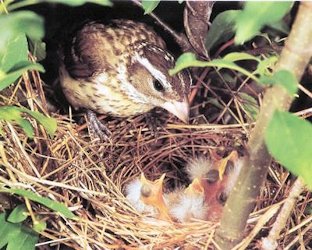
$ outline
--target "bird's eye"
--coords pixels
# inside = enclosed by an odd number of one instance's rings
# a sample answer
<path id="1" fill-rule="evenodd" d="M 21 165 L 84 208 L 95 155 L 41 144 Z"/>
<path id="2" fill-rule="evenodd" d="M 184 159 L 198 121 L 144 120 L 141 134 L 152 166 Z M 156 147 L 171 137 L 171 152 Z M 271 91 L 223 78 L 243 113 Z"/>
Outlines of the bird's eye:
<path id="1" fill-rule="evenodd" d="M 153 82 L 153 85 L 155 89 L 156 90 L 160 92 L 164 91 L 164 87 L 159 80 L 155 79 Z"/>
<path id="2" fill-rule="evenodd" d="M 150 196 L 152 192 L 151 187 L 147 185 L 143 185 L 141 188 L 141 194 L 142 196 L 147 198 L 148 197 Z"/>
<path id="3" fill-rule="evenodd" d="M 221 192 L 217 197 L 218 202 L 223 205 L 224 205 L 227 200 L 227 198 L 228 198 L 226 193 L 225 192 Z"/>
<path id="4" fill-rule="evenodd" d="M 211 183 L 216 183 L 219 179 L 219 171 L 215 169 L 213 169 L 208 172 L 206 177 L 208 182 Z"/>

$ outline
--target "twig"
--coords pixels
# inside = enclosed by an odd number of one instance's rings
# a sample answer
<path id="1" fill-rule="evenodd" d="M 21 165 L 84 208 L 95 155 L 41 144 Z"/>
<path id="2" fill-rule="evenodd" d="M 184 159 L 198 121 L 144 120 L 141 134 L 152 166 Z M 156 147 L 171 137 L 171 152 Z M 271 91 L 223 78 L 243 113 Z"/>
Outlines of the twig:
<path id="1" fill-rule="evenodd" d="M 192 47 L 185 35 L 181 33 L 179 34 L 170 27 L 165 23 L 158 17 L 154 14 L 152 13 L 148 14 L 154 19 L 155 19 L 158 24 L 167 32 L 173 37 L 176 42 L 177 42 L 184 52 L 192 50 Z M 132 0 L 133 3 L 138 6 L 142 8 L 142 4 L 137 0 Z"/>
<path id="2" fill-rule="evenodd" d="M 304 183 L 302 182 L 301 178 L 297 178 L 290 191 L 289 195 L 286 200 L 280 212 L 277 217 L 275 222 L 268 236 L 262 239 L 262 249 L 265 250 L 273 250 L 277 248 L 278 244 L 278 240 L 282 231 L 284 230 L 287 222 L 292 212 L 298 198 L 303 191 L 305 187 Z"/>
<path id="3" fill-rule="evenodd" d="M 228 199 L 222 216 L 220 228 L 216 231 L 216 242 L 223 249 L 232 249 L 236 244 L 240 242 L 244 234 L 247 221 L 249 215 L 254 208 L 256 199 L 259 193 L 261 187 L 266 177 L 271 158 L 267 150 L 264 140 L 265 131 L 273 115 L 276 110 L 288 110 L 289 107 L 294 97 L 289 95 L 285 88 L 279 86 L 274 86 L 268 89 L 264 96 L 262 106 L 255 126 L 251 134 L 247 147 L 248 155 L 245 159 L 240 175 L 233 190 Z M 275 70 L 277 71 L 282 69 L 292 71 L 299 82 L 312 53 L 312 28 L 310 25 L 312 21 L 311 11 L 312 7 L 312 2 L 301 2 L 296 19 L 293 25 L 292 29 Z"/>

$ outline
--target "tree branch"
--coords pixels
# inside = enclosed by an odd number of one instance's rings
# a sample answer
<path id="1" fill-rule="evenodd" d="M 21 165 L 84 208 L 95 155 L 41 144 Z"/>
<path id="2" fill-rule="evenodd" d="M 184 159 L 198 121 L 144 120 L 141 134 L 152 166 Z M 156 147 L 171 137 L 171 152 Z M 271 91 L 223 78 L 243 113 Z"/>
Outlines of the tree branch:
<path id="1" fill-rule="evenodd" d="M 293 210 L 295 206 L 297 200 L 300 195 L 304 190 L 305 186 L 300 177 L 295 181 L 290 191 L 290 193 L 285 202 L 271 229 L 269 234 L 266 238 L 262 238 L 261 242 L 263 250 L 273 250 L 277 248 L 278 244 L 277 240 L 279 239 L 280 235 L 280 234 L 285 228 L 287 221 Z"/>
<path id="2" fill-rule="evenodd" d="M 247 147 L 248 155 L 245 159 L 240 175 L 234 188 L 225 206 L 221 221 L 221 224 L 215 235 L 215 240 L 221 249 L 231 249 L 243 238 L 245 228 L 249 215 L 254 208 L 255 202 L 261 187 L 266 177 L 268 168 L 270 164 L 271 159 L 264 142 L 265 131 L 273 115 L 276 110 L 288 110 L 294 97 L 289 95 L 287 91 L 281 86 L 276 85 L 266 91 L 264 97 L 262 106 L 255 126 L 251 134 Z M 312 14 L 312 2 L 301 2 L 297 16 L 290 33 L 275 70 L 278 71 L 282 69 L 292 71 L 299 82 L 312 54 Z"/>
<path id="3" fill-rule="evenodd" d="M 193 51 L 192 47 L 187 38 L 185 34 L 181 33 L 178 33 L 175 31 L 169 26 L 161 20 L 158 16 L 153 13 L 149 13 L 150 16 L 162 27 L 164 31 L 168 32 L 173 38 L 176 42 L 181 48 L 183 52 L 189 51 Z M 139 0 L 132 0 L 133 3 L 141 8 L 142 8 L 142 4 L 141 3 Z"/>

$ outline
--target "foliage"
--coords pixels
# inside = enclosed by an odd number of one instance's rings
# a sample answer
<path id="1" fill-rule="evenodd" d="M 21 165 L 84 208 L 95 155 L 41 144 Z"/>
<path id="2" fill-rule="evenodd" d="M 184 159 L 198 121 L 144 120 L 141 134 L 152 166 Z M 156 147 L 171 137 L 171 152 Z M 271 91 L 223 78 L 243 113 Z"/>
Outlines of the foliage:
<path id="1" fill-rule="evenodd" d="M 142 0 L 142 6 L 144 10 L 144 14 L 149 14 L 157 7 L 160 2 L 160 0 L 155 1 L 155 0 L 154 1 L 148 0 Z"/>
<path id="2" fill-rule="evenodd" d="M 19 204 L 21 205 L 16 206 L 9 216 L 5 213 L 0 213 L 0 250 L 7 244 L 7 249 L 23 249 L 28 250 L 35 249 L 35 245 L 38 241 L 39 237 L 38 233 L 44 231 L 46 227 L 46 222 L 35 217 L 33 223 L 33 229 L 26 226 L 22 223 L 28 218 L 29 214 L 24 204 Z M 63 204 L 59 202 L 52 200 L 48 198 L 42 197 L 28 190 L 11 188 L 6 188 L 2 187 L 0 190 L 2 192 L 19 195 L 23 197 L 41 204 L 59 213 L 63 216 L 69 219 L 76 219 L 75 215 Z"/>
<path id="3" fill-rule="evenodd" d="M 234 62 L 244 60 L 253 60 L 258 61 L 258 59 L 257 58 L 245 53 L 236 53 L 238 52 L 231 53 L 227 55 L 222 59 L 215 59 L 208 62 L 202 61 L 197 60 L 195 54 L 189 52 L 181 55 L 177 60 L 174 68 L 169 70 L 169 73 L 172 75 L 186 68 L 191 67 L 216 67 L 219 69 L 225 68 L 235 70 L 244 74 L 252 79 L 256 81 L 258 81 L 258 79 L 253 75 L 255 74 L 251 73 L 243 68 L 234 63 Z"/>
<path id="4" fill-rule="evenodd" d="M 290 95 L 294 95 L 297 93 L 298 87 L 298 83 L 294 75 L 290 72 L 286 70 L 282 70 L 275 72 L 272 76 L 268 76 L 262 75 L 260 81 L 265 84 L 277 85 L 281 85 L 282 86 L 288 91 Z"/>
<path id="5" fill-rule="evenodd" d="M 23 113 L 26 113 L 34 118 L 44 126 L 50 136 L 53 136 L 56 130 L 57 126 L 56 120 L 53 118 L 47 117 L 40 113 L 35 111 L 31 111 L 27 109 L 22 107 L 8 106 L 2 106 L 4 107 L 0 107 L 0 120 L 6 120 L 4 121 L 14 122 L 20 126 L 21 126 L 24 131 L 28 137 L 33 138 L 34 134 L 34 132 L 33 128 L 31 124 L 27 119 L 23 117 Z"/>
<path id="6" fill-rule="evenodd" d="M 259 108 L 257 100 L 253 97 L 243 92 L 241 92 L 237 94 L 239 96 L 241 100 L 242 108 L 248 116 L 251 121 L 255 121 L 257 116 L 259 112 Z"/>
<path id="7" fill-rule="evenodd" d="M 258 2 L 247 2 L 243 11 L 237 10 L 223 12 L 216 17 L 208 33 L 206 45 L 208 50 L 224 41 L 234 34 L 234 28 L 236 31 L 235 42 L 241 43 L 254 37 L 264 25 L 272 24 L 274 26 L 290 9 L 293 3 L 289 2 L 282 2 L 278 3 L 270 2 L 261 3 L 261 7 Z M 296 95 L 298 88 L 298 83 L 292 72 L 285 70 L 281 70 L 272 74 L 271 70 L 279 57 L 273 56 L 261 60 L 258 58 L 245 53 L 236 53 L 226 54 L 222 59 L 215 59 L 208 62 L 197 60 L 195 55 L 191 53 L 184 53 L 177 59 L 175 67 L 168 72 L 172 75 L 185 68 L 192 67 L 217 67 L 218 69 L 225 68 L 235 70 L 243 74 L 257 82 L 262 84 L 281 85 L 287 90 L 290 95 Z M 303 177 L 307 184 L 312 185 L 310 179 L 303 176 L 311 176 L 306 174 L 310 171 L 311 166 L 305 163 L 299 164 L 293 160 L 290 162 L 288 152 L 293 150 L 293 159 L 302 159 L 296 155 L 296 149 L 304 148 L 310 153 L 312 148 L 306 141 L 304 145 L 302 139 L 312 127 L 310 123 L 301 119 L 297 118 L 295 123 L 293 116 L 288 113 L 283 115 L 276 113 L 273 117 L 266 135 L 266 141 L 270 149 L 270 153 L 284 165 L 289 170 L 297 175 Z M 258 63 L 257 69 L 253 72 L 249 72 L 235 63 L 241 60 L 252 60 Z M 279 141 L 289 151 L 277 150 Z M 272 129 L 277 129 L 280 133 L 273 133 Z M 305 155 L 305 150 L 300 151 Z M 286 136 L 289 140 L 284 140 Z M 272 145 L 275 140 L 277 142 Z"/>
<path id="8" fill-rule="evenodd" d="M 0 13 L 5 13 L 14 11 L 18 9 L 32 5 L 39 4 L 43 2 L 44 1 L 38 0 L 24 0 L 20 1 L 4 1 L 0 7 Z M 74 7 L 76 7 L 82 5 L 86 3 L 93 3 L 104 6 L 112 6 L 112 2 L 109 0 L 47 0 L 44 2 L 48 3 L 52 3 L 68 5 Z"/>
<path id="9" fill-rule="evenodd" d="M 245 3 L 243 11 L 237 16 L 236 21 L 235 30 L 236 28 L 235 43 L 237 44 L 241 44 L 249 40 L 259 33 L 258 32 L 263 28 L 262 27 L 269 24 L 273 24 L 281 20 L 284 16 L 290 10 L 292 6 L 292 2 L 256 2 L 250 1 Z"/>
<path id="10" fill-rule="evenodd" d="M 268 58 L 262 61 L 255 57 L 244 53 L 238 53 L 237 52 L 228 54 L 222 59 L 217 59 L 207 62 L 197 60 L 194 54 L 190 53 L 185 53 L 177 59 L 175 67 L 169 71 L 172 75 L 183 69 L 189 67 L 210 67 L 225 68 L 235 70 L 244 74 L 259 83 L 275 85 L 281 85 L 292 95 L 296 94 L 298 87 L 298 83 L 292 72 L 285 70 L 281 70 L 268 77 L 268 68 L 272 68 L 272 62 L 276 62 L 276 56 Z M 292 141 L 294 139 L 300 140 L 301 137 L 308 134 L 307 132 L 311 130 L 312 126 L 309 122 L 299 119 L 295 122 L 289 118 L 282 117 L 279 115 L 274 115 L 271 122 L 271 130 L 274 128 L 280 131 L 279 133 L 267 132 L 266 143 L 270 142 L 270 148 L 273 141 L 284 142 L 282 143 L 288 150 L 280 151 L 276 150 L 278 144 L 275 144 L 274 148 L 270 150 L 270 153 L 284 165 L 289 170 L 293 173 L 300 176 L 311 186 L 311 181 L 304 176 L 312 177 L 306 173 L 311 172 L 311 166 L 307 164 L 298 165 L 295 161 L 289 161 L 287 151 L 288 152 L 293 150 L 294 158 L 299 159 L 296 155 L 296 149 L 305 148 L 305 149 L 301 151 L 303 155 L 306 149 L 310 154 L 312 146 L 302 142 Z M 256 71 L 252 73 L 234 63 L 234 62 L 241 60 L 253 60 L 259 63 Z M 284 140 L 288 133 L 293 133 L 288 136 L 288 140 Z M 256 74 L 260 75 L 259 78 L 254 75 Z M 307 128 L 304 131 L 303 128 Z"/>
<path id="11" fill-rule="evenodd" d="M 15 207 L 15 208 L 10 214 L 7 219 L 8 222 L 14 223 L 18 223 L 24 221 L 28 216 L 26 206 L 23 204 L 21 204 Z"/>
<path id="12" fill-rule="evenodd" d="M 17 11 L 9 14 L 0 15 L 0 32 L 1 36 L 0 43 L 0 91 L 12 84 L 28 70 L 36 70 L 44 73 L 44 68 L 39 64 L 28 61 L 28 53 L 29 47 L 32 48 L 35 55 L 43 59 L 45 55 L 45 45 L 42 41 L 44 34 L 43 18 L 31 11 Z M 29 215 L 24 204 L 20 204 L 10 214 L 6 220 L 7 214 L 5 213 L 0 214 L 0 248 L 2 249 L 7 245 L 6 249 L 35 249 L 35 245 L 38 241 L 39 233 L 46 229 L 46 222 L 38 219 L 34 215 L 33 228 L 31 229 L 23 224 Z M 32 138 L 34 135 L 34 130 L 29 120 L 23 116 L 27 114 L 36 119 L 45 128 L 49 135 L 53 136 L 56 130 L 57 125 L 55 119 L 47 117 L 38 112 L 32 111 L 23 107 L 8 106 L 0 107 L 0 120 L 3 120 L 15 123 L 22 127 L 28 137 Z M 31 191 L 19 189 L 12 189 L 2 188 L 0 191 L 23 196 L 24 197 L 37 202 L 59 213 L 67 218 L 74 219 L 74 215 L 65 205 L 47 198 L 39 196 Z M 0 13 L 14 10 L 31 4 L 40 3 L 40 1 L 25 1 L 8 1 L 1 3 Z M 49 2 L 60 2 L 75 6 L 88 2 L 98 2 L 103 5 L 111 5 L 110 0 L 98 1 L 59 1 L 55 0 Z"/>
<path id="13" fill-rule="evenodd" d="M 276 29 L 284 33 L 288 33 L 288 28 L 285 24 L 282 19 L 286 13 L 288 13 L 292 6 L 292 2 L 254 2 L 250 1 L 245 3 L 243 10 L 228 10 L 218 14 L 213 21 L 206 38 L 206 47 L 208 51 L 214 47 L 228 40 L 235 35 L 235 44 L 242 44 L 257 35 L 264 26 L 269 26 L 274 29 Z"/>
<path id="14" fill-rule="evenodd" d="M 0 43 L 0 91 L 7 87 L 22 75 L 26 70 L 37 70 L 43 72 L 44 70 L 42 66 L 28 61 L 28 46 L 26 36 L 37 40 L 43 38 L 43 19 L 31 11 L 20 11 L 9 15 L 0 16 L 0 20 L 1 24 L 0 31 L 1 36 Z"/>
<path id="15" fill-rule="evenodd" d="M 278 57 L 273 55 L 267 58 L 262 59 L 264 60 L 260 60 L 257 66 L 255 73 L 256 74 L 260 75 L 260 77 L 271 76 L 272 74 L 272 70 L 270 70 L 274 68 L 274 66 L 278 60 Z M 261 78 L 260 81 L 261 83 Z"/>
<path id="16" fill-rule="evenodd" d="M 35 249 L 35 245 L 38 241 L 39 237 L 38 233 L 28 227 L 23 225 L 22 221 L 18 222 L 11 222 L 17 217 L 22 217 L 19 215 L 25 211 L 20 209 L 22 207 L 16 207 L 10 215 L 6 221 L 6 213 L 1 213 L 0 216 L 0 249 L 7 245 L 6 250 L 16 250 L 23 249 L 28 250 Z M 11 221 L 8 220 L 11 216 Z"/>
<path id="17" fill-rule="evenodd" d="M 59 213 L 63 216 L 69 219 L 75 219 L 75 215 L 63 204 L 52 200 L 48 198 L 39 196 L 33 192 L 28 190 L 11 188 L 10 189 L 6 188 L 2 188 L 1 190 L 0 188 L 0 192 L 4 192 L 19 195 L 41 204 L 49 208 L 54 211 L 58 212 Z"/>
<path id="18" fill-rule="evenodd" d="M 271 154 L 284 166 L 293 173 L 302 177 L 307 185 L 312 189 L 312 170 L 311 172 L 312 164 L 312 142 L 310 136 L 312 133 L 312 126 L 310 122 L 299 118 L 288 112 L 276 111 L 266 131 L 265 140 Z"/>
<path id="19" fill-rule="evenodd" d="M 222 43 L 229 40 L 235 33 L 234 28 L 235 30 L 235 21 L 238 15 L 240 14 L 241 10 L 228 10 L 223 12 L 222 12 L 216 16 L 212 23 L 206 38 L 206 47 L 208 51 L 213 48 Z"/>
<path id="20" fill-rule="evenodd" d="M 112 2 L 109 0 L 48 0 L 47 2 L 55 3 L 59 3 L 69 5 L 74 7 L 82 5 L 86 3 L 93 3 L 104 6 L 112 6 Z M 40 2 L 39 0 L 38 3 Z"/>
<path id="21" fill-rule="evenodd" d="M 4 54 L 7 50 L 7 45 L 8 47 L 10 41 L 12 41 L 21 35 L 25 34 L 29 37 L 38 40 L 42 39 L 44 34 L 43 23 L 43 18 L 31 11 L 19 11 L 6 15 L 0 15 L 0 24 L 1 22 L 0 31 L 1 36 L 0 45 L 0 54 L 2 59 Z M 25 45 L 20 45 L 23 47 Z M 27 61 L 27 56 L 26 59 Z"/>
<path id="22" fill-rule="evenodd" d="M 20 63 L 15 65 L 7 72 L 0 71 L 0 91 L 7 87 L 20 77 L 23 73 L 29 70 L 36 70 L 42 72 L 44 72 L 44 70 L 42 66 L 39 64 L 25 61 L 24 62 L 20 62 Z"/>

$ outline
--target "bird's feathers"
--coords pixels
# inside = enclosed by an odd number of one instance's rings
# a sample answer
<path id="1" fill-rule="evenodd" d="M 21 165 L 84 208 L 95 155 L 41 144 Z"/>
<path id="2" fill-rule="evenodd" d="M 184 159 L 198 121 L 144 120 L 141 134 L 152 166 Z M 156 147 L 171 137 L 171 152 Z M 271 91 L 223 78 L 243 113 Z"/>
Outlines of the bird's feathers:
<path id="1" fill-rule="evenodd" d="M 60 81 L 65 95 L 69 102 L 77 108 L 87 108 L 99 113 L 107 113 L 115 116 L 126 117 L 147 112 L 155 107 L 165 107 L 165 103 L 175 103 L 184 107 L 182 109 L 175 106 L 171 109 L 166 109 L 184 121 L 187 121 L 188 113 L 188 108 L 187 96 L 191 82 L 188 71 L 183 71 L 173 76 L 169 75 L 168 70 L 174 66 L 174 59 L 166 49 L 164 41 L 148 26 L 142 23 L 126 20 L 111 20 L 108 24 L 100 21 L 86 23 L 70 36 L 60 52 Z M 159 81 L 164 89 L 159 90 L 155 86 L 155 81 Z M 184 106 L 187 106 L 186 112 Z"/>
<path id="2" fill-rule="evenodd" d="M 210 159 L 203 157 L 198 157 L 200 158 L 195 158 L 190 160 L 187 165 L 186 170 L 187 173 L 190 179 L 190 180 L 194 180 L 196 178 L 200 180 L 206 178 L 206 177 L 208 173 L 212 168 L 212 163 Z"/>

